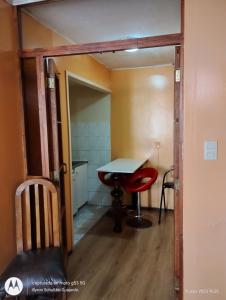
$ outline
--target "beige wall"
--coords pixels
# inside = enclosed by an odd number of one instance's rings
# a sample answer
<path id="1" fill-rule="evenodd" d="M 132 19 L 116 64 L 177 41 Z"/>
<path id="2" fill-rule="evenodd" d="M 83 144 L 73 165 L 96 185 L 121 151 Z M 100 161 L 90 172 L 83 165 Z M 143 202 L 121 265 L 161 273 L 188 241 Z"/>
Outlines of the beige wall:
<path id="1" fill-rule="evenodd" d="M 225 190 L 226 174 L 226 57 L 226 0 L 215 1 L 211 0 L 187 0 L 185 8 L 185 58 L 184 99 L 185 103 L 184 154 L 184 290 L 184 299 L 211 299 L 222 300 L 226 299 L 226 261 L 225 257 L 226 243 L 226 194 Z M 204 140 L 217 140 L 219 145 L 218 160 L 214 161 L 203 161 L 203 144 Z M 217 289 L 219 293 L 215 294 L 209 290 L 207 294 L 192 294 L 192 292 L 199 293 L 199 289 Z"/>
<path id="2" fill-rule="evenodd" d="M 17 55 L 16 51 L 17 47 L 16 30 L 14 26 L 15 20 L 13 14 L 13 10 L 5 1 L 0 0 L 0 86 L 0 134 L 1 138 L 0 151 L 1 162 L 0 163 L 0 172 L 1 176 L 0 185 L 0 218 L 1 222 L 0 231 L 0 273 L 1 273 L 15 253 L 16 249 L 15 224 L 15 216 L 14 197 L 16 188 L 24 179 L 24 164 L 22 149 L 22 118 L 23 118 L 20 99 L 19 86 L 19 68 Z"/>
<path id="3" fill-rule="evenodd" d="M 142 205 L 147 206 L 159 207 L 159 202 L 161 193 L 162 175 L 173 163 L 173 127 L 174 95 L 174 66 L 165 66 L 163 67 L 153 67 L 112 71 L 112 109 L 111 118 L 112 154 L 112 158 L 122 157 L 141 158 L 149 158 L 149 164 L 157 168 L 159 172 L 159 178 L 151 189 L 151 193 L 142 193 Z M 173 209 L 173 193 L 169 189 L 167 197 L 168 206 Z"/>

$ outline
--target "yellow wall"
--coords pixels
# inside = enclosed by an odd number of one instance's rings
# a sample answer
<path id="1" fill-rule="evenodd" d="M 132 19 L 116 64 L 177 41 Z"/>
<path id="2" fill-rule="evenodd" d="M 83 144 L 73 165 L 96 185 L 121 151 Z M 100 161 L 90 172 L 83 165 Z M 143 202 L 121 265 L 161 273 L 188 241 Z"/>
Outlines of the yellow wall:
<path id="1" fill-rule="evenodd" d="M 55 32 L 51 30 L 49 30 L 44 26 L 43 26 L 34 19 L 25 13 L 22 13 L 22 17 L 21 19 L 23 36 L 22 34 L 23 42 L 23 48 L 32 48 L 47 47 L 58 46 L 68 44 L 70 44 L 70 42 L 60 35 Z"/>
<path id="2" fill-rule="evenodd" d="M 0 172 L 1 176 L 0 185 L 0 218 L 1 222 L 0 231 L 0 274 L 16 252 L 15 219 L 15 211 L 14 200 L 16 187 L 24 180 L 25 174 L 25 170 L 23 154 L 22 133 L 22 104 L 20 96 L 19 75 L 19 67 L 17 53 L 17 43 L 15 21 L 12 8 L 5 1 L 0 0 L 0 87 L 0 134 L 1 138 L 0 151 Z"/>
<path id="3" fill-rule="evenodd" d="M 111 123 L 112 151 L 112 158 L 122 157 L 141 158 L 147 158 L 151 161 L 148 163 L 155 167 L 159 170 L 159 178 L 151 190 L 151 194 L 146 193 L 142 193 L 144 206 L 151 206 L 158 207 L 161 191 L 162 175 L 173 163 L 173 132 L 174 88 L 174 70 L 173 66 L 165 66 L 163 67 L 155 67 L 120 70 L 116 70 L 112 72 L 112 100 Z M 166 198 L 169 202 L 169 207 L 173 208 L 173 194 L 170 190 Z"/>
<path id="4" fill-rule="evenodd" d="M 190 0 L 185 2 L 185 66 L 184 91 L 185 99 L 184 156 L 184 290 L 185 300 L 195 299 L 226 300 L 226 261 L 225 257 L 226 241 L 226 194 L 225 190 L 226 174 L 226 47 L 226 37 L 225 33 L 226 23 L 226 0 L 215 1 L 211 0 Z M 203 156 L 203 144 L 205 140 L 218 140 L 218 161 L 204 161 Z M 207 289 L 206 293 L 199 289 Z M 209 289 L 216 290 L 216 294 Z"/>
<path id="5" fill-rule="evenodd" d="M 74 56 L 60 57 L 55 59 L 58 68 L 63 78 L 65 69 L 66 70 L 71 72 L 86 79 L 94 82 L 97 84 L 109 89 L 110 87 L 110 71 L 102 64 L 95 60 L 92 56 L 88 55 L 78 55 Z M 44 26 L 38 22 L 30 16 L 23 12 L 22 17 L 22 23 L 23 35 L 22 33 L 23 47 L 24 49 L 29 48 L 50 47 L 71 44 L 67 39 Z"/>

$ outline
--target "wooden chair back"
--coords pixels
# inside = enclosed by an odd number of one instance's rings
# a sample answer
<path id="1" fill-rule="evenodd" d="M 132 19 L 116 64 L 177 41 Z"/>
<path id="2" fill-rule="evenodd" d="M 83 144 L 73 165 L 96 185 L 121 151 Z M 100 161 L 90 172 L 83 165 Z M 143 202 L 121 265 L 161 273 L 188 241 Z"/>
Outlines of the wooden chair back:
<path id="1" fill-rule="evenodd" d="M 60 233 L 59 202 L 56 188 L 49 180 L 38 178 L 27 180 L 18 187 L 16 191 L 15 203 L 16 213 L 16 226 L 17 248 L 17 252 L 42 248 L 55 247 L 60 247 Z"/>

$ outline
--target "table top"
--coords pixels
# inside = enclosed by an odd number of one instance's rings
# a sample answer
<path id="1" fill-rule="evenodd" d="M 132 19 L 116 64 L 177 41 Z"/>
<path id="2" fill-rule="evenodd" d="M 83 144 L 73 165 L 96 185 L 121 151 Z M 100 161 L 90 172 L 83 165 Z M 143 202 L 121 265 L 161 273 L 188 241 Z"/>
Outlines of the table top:
<path id="1" fill-rule="evenodd" d="M 147 160 L 148 159 L 135 159 L 123 158 L 119 158 L 115 160 L 114 160 L 107 164 L 97 169 L 98 172 L 120 173 L 128 173 L 132 174 L 133 173 L 143 165 Z"/>

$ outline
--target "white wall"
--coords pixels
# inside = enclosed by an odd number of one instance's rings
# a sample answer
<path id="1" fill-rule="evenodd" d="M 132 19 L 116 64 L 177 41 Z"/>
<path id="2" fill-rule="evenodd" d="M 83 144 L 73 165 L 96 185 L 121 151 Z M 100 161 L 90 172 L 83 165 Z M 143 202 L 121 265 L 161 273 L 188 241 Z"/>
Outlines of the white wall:
<path id="1" fill-rule="evenodd" d="M 110 116 L 111 98 L 109 94 L 105 94 L 85 86 L 77 85 L 71 85 L 69 90 L 70 94 L 70 107 L 71 129 L 72 151 L 72 160 L 88 160 L 88 185 L 89 203 L 97 205 L 111 205 L 111 200 L 109 188 L 101 184 L 98 178 L 96 170 L 99 167 L 111 161 L 111 150 L 110 127 Z"/>

